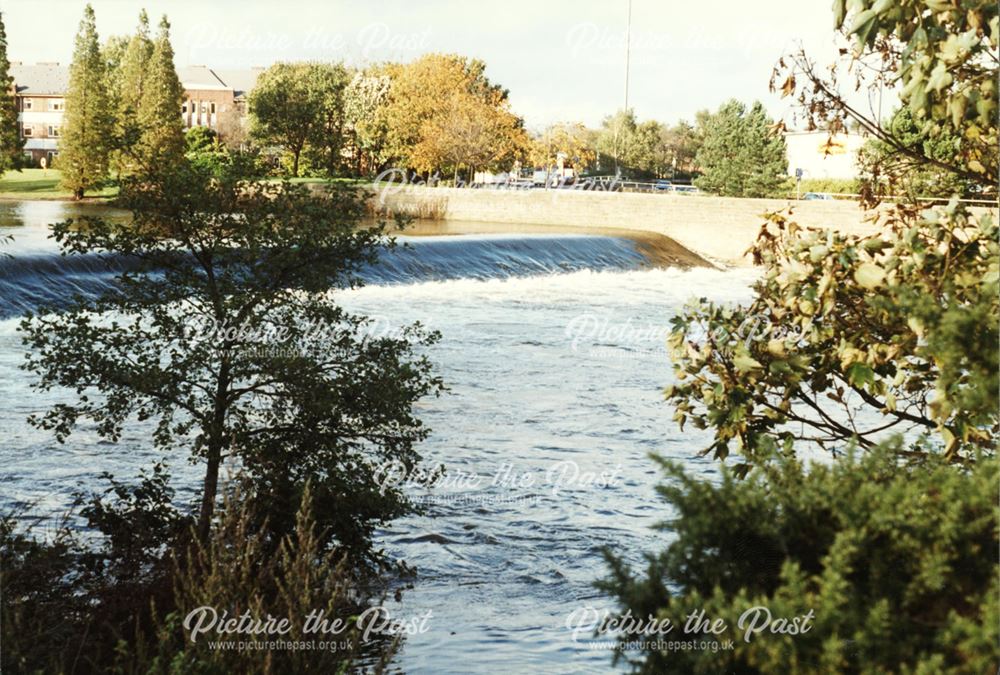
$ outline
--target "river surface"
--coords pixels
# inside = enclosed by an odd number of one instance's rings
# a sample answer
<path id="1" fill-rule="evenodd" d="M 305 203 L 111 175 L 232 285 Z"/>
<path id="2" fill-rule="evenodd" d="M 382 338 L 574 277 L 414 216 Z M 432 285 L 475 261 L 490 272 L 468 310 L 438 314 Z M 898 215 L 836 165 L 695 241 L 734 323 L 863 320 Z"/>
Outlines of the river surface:
<path id="1" fill-rule="evenodd" d="M 398 520 L 377 536 L 384 550 L 418 568 L 418 580 L 391 609 L 400 616 L 432 614 L 425 633 L 409 636 L 394 665 L 406 672 L 449 673 L 609 672 L 610 654 L 573 638 L 566 619 L 581 608 L 614 608 L 592 585 L 607 569 L 600 550 L 605 546 L 639 565 L 643 554 L 664 548 L 670 537 L 650 527 L 672 516 L 653 492 L 660 477 L 648 455 L 653 452 L 685 462 L 693 473 L 715 475 L 711 460 L 695 457 L 709 442 L 704 432 L 677 429 L 661 391 L 672 379 L 663 339 L 670 320 L 692 296 L 733 303 L 750 299 L 751 271 L 653 269 L 628 239 L 537 235 L 414 237 L 411 247 L 368 275 L 370 286 L 339 294 L 340 303 L 390 326 L 419 321 L 444 336 L 429 354 L 450 390 L 420 404 L 419 414 L 434 431 L 421 447 L 428 462 L 445 464 L 449 478 L 432 490 L 412 489 L 413 496 L 427 507 L 426 513 Z M 23 359 L 16 316 L 44 300 L 73 291 L 85 293 L 101 288 L 102 274 L 87 264 L 60 263 L 46 225 L 76 212 L 108 211 L 102 207 L 36 202 L 0 203 L 0 234 L 15 237 L 0 247 L 14 256 L 0 265 L 0 362 L 0 511 L 23 503 L 54 514 L 66 508 L 75 489 L 94 486 L 104 470 L 126 479 L 159 458 L 141 424 L 130 427 L 119 442 L 110 444 L 85 427 L 63 444 L 25 424 L 25 417 L 66 398 L 66 393 L 29 390 L 29 376 L 18 368 Z M 180 457 L 170 460 L 179 498 L 190 498 L 199 470 Z"/>

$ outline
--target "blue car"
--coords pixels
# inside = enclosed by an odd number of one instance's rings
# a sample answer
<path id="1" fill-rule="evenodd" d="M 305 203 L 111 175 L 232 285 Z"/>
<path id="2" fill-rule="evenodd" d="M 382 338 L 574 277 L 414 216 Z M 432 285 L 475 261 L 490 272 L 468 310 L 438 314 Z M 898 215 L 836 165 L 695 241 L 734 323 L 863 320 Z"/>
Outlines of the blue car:
<path id="1" fill-rule="evenodd" d="M 833 200 L 833 198 L 830 194 L 824 193 L 809 192 L 804 194 L 802 198 L 805 200 Z"/>
<path id="2" fill-rule="evenodd" d="M 673 190 L 673 185 L 671 181 L 667 180 L 658 180 L 654 185 L 654 190 L 659 191 L 669 191 Z"/>

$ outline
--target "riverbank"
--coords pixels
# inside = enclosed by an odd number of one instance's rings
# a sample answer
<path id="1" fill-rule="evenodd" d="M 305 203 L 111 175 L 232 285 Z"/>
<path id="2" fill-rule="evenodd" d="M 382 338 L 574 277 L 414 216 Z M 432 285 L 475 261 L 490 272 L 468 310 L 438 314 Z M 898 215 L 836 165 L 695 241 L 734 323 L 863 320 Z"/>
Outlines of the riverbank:
<path id="1" fill-rule="evenodd" d="M 61 172 L 55 169 L 47 169 L 27 168 L 20 171 L 11 171 L 3 174 L 0 178 L 0 200 L 7 201 L 39 200 L 44 201 L 66 201 L 73 200 L 72 192 L 61 187 Z M 110 186 L 94 191 L 88 191 L 84 201 L 105 201 L 118 195 L 118 186 Z"/>

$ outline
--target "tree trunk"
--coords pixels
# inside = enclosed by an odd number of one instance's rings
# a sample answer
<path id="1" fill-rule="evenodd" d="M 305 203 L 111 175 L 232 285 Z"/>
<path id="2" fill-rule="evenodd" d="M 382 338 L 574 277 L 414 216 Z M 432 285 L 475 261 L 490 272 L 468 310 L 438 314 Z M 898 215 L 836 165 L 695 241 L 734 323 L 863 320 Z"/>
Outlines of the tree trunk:
<path id="1" fill-rule="evenodd" d="M 203 492 L 198 524 L 198 538 L 203 543 L 207 541 L 210 533 L 218 482 L 219 470 L 221 459 L 221 443 L 211 443 L 208 449 L 207 467 L 204 481 Z"/>
<path id="2" fill-rule="evenodd" d="M 83 199 L 84 195 L 84 189 L 82 188 L 76 188 L 74 191 L 74 198 L 78 201 Z"/>
<path id="3" fill-rule="evenodd" d="M 299 159 L 302 148 L 298 146 L 295 150 L 293 154 L 293 166 L 292 171 L 293 177 L 298 177 Z"/>
<path id="4" fill-rule="evenodd" d="M 198 524 L 198 535 L 201 542 L 206 542 L 210 533 L 212 520 L 218 487 L 219 470 L 223 451 L 226 441 L 225 434 L 226 400 L 228 396 L 229 378 L 229 362 L 223 361 L 219 374 L 213 416 L 208 434 L 209 438 L 206 456 L 207 462 L 200 513 Z"/>

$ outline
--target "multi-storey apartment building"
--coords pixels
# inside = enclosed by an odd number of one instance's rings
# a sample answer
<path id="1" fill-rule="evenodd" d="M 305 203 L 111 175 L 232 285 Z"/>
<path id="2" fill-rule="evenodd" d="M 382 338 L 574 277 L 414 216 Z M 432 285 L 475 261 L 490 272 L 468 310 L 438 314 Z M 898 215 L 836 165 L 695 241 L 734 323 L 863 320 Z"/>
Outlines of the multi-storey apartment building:
<path id="1" fill-rule="evenodd" d="M 69 67 L 55 63 L 42 63 L 31 65 L 12 63 L 11 68 L 21 136 L 25 140 L 24 153 L 35 166 L 45 159 L 48 166 L 52 166 L 58 155 L 58 144 L 65 106 L 65 97 L 69 84 Z M 180 114 L 186 129 L 198 126 L 207 126 L 223 134 L 232 133 L 243 126 L 246 109 L 246 98 L 263 69 L 216 71 L 204 66 L 194 66 L 178 69 L 178 76 L 184 89 L 184 96 Z"/>
<path id="2" fill-rule="evenodd" d="M 64 97 L 68 87 L 69 77 L 68 68 L 57 63 L 41 63 L 33 65 L 14 63 L 11 68 L 14 84 L 15 96 L 21 135 L 24 140 L 24 153 L 37 165 L 43 158 L 50 166 L 58 153 L 58 142 L 65 105 Z"/>

